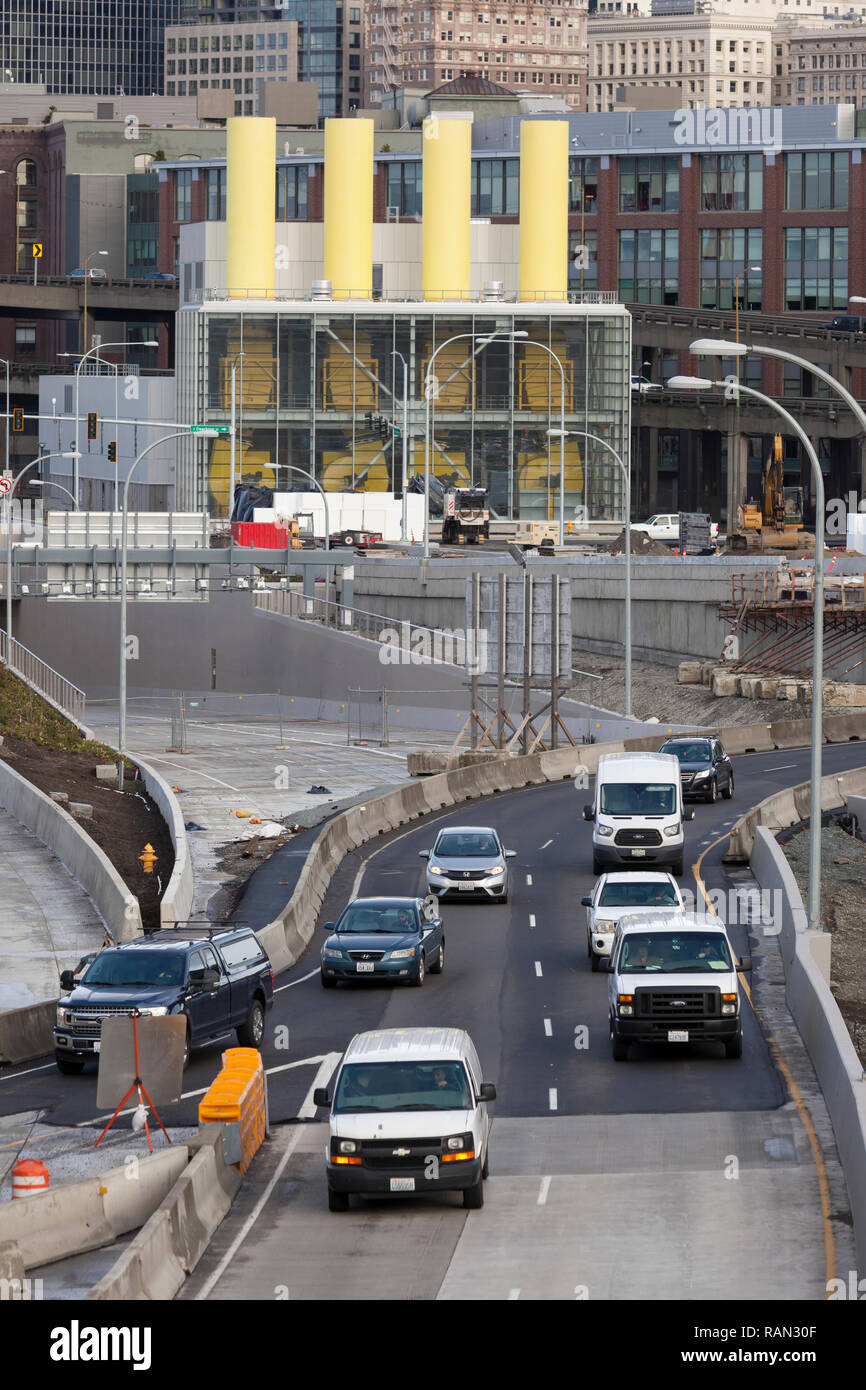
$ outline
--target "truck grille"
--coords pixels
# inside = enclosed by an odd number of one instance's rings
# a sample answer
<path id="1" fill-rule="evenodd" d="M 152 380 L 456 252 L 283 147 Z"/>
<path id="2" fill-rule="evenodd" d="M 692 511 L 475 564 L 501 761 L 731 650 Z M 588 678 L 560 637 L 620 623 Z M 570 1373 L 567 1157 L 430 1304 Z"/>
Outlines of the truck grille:
<path id="1" fill-rule="evenodd" d="M 645 829 L 639 830 L 623 829 L 618 831 L 615 836 L 615 844 L 623 846 L 634 846 L 643 847 L 658 846 L 662 844 L 662 835 L 657 829 Z"/>
<path id="2" fill-rule="evenodd" d="M 718 990 L 689 990 L 679 991 L 669 988 L 655 990 L 641 989 L 636 992 L 637 1015 L 645 1019 L 662 1021 L 666 1025 L 680 1021 L 720 1017 L 719 998 Z"/>
<path id="3" fill-rule="evenodd" d="M 126 1007 L 105 1005 L 95 1008 L 80 1007 L 70 1014 L 69 1025 L 79 1037 L 99 1038 L 101 1034 L 101 1025 L 102 1019 L 109 1016 L 130 1015 L 134 1011 Z"/>

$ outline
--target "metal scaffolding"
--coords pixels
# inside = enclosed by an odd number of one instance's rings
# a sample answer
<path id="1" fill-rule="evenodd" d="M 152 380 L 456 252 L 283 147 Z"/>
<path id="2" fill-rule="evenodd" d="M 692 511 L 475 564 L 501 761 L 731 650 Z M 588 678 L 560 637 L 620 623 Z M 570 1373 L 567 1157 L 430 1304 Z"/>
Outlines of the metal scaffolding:
<path id="1" fill-rule="evenodd" d="M 719 617 L 729 625 L 729 635 L 739 637 L 739 650 L 729 666 L 732 671 L 777 675 L 811 675 L 811 657 L 814 622 L 813 601 L 814 575 L 811 567 L 780 567 L 776 569 L 731 574 L 731 599 L 719 604 Z M 839 679 L 866 662 L 866 575 L 835 575 L 825 574 L 824 649 L 824 674 Z"/>

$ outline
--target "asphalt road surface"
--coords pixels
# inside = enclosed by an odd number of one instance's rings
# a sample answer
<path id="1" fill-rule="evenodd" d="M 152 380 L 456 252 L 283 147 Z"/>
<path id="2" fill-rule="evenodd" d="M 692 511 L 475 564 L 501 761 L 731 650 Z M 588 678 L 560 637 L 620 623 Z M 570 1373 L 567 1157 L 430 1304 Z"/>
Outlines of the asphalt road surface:
<path id="1" fill-rule="evenodd" d="M 816 1165 L 800 1115 L 750 1005 L 745 1002 L 743 1059 L 727 1060 L 720 1045 L 700 1045 L 678 1052 L 633 1046 L 628 1064 L 613 1063 L 608 1037 L 606 977 L 590 972 L 580 897 L 592 888 L 590 827 L 579 818 L 584 796 L 569 781 L 505 794 L 432 816 L 347 855 L 332 884 L 311 944 L 293 969 L 280 978 L 263 1050 L 275 1136 L 254 1165 L 235 1206 L 184 1292 L 184 1297 L 575 1298 L 823 1297 L 827 1270 Z M 325 1125 L 279 1123 L 324 1118 L 311 1104 L 313 1086 L 326 1085 L 346 1044 L 357 1031 L 421 1024 L 467 1027 L 497 1093 L 486 1208 L 470 1215 L 448 1193 L 413 1201 L 355 1202 L 347 1215 L 327 1213 L 323 1161 Z M 323 991 L 318 977 L 322 927 L 354 895 L 424 893 L 424 862 L 417 857 L 441 824 L 493 823 L 515 857 L 508 904 L 443 904 L 447 949 L 446 970 L 417 989 L 367 983 Z M 736 798 L 696 807 L 686 840 L 686 865 L 705 853 L 702 870 L 708 889 L 732 885 L 720 861 L 732 821 L 764 796 L 808 778 L 809 750 L 787 750 L 735 758 Z M 60 1077 L 48 1059 L 2 1073 L 0 1114 L 36 1110 L 60 1126 L 94 1121 L 96 1076 Z M 198 1100 L 219 1068 L 220 1044 L 195 1053 L 185 1076 L 185 1098 L 162 1116 L 168 1124 L 194 1124 Z M 630 1251 L 628 1290 L 621 1281 L 624 1233 L 616 1217 L 623 1203 L 651 1217 L 642 1223 L 639 1259 Z M 825 774 L 863 765 L 863 748 L 854 743 L 824 748 Z M 745 923 L 729 923 L 736 952 L 756 951 Z M 848 1241 L 843 1210 L 835 1234 L 839 1252 Z M 266 920 L 284 904 L 276 885 Z M 708 1268 L 705 1242 L 713 1243 L 717 1259 Z M 683 886 L 696 886 L 688 868 Z"/>

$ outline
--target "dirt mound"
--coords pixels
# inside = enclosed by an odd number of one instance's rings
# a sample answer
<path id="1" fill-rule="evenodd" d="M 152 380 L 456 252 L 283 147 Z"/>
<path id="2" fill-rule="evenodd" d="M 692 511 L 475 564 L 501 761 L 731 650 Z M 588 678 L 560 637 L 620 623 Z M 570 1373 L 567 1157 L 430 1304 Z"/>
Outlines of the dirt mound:
<path id="1" fill-rule="evenodd" d="M 631 555 L 655 557 L 660 556 L 670 557 L 673 553 L 672 549 L 664 543 L 654 540 L 646 532 L 631 530 Z M 613 555 L 624 553 L 625 547 L 625 528 L 618 536 L 598 547 L 598 552 Z"/>

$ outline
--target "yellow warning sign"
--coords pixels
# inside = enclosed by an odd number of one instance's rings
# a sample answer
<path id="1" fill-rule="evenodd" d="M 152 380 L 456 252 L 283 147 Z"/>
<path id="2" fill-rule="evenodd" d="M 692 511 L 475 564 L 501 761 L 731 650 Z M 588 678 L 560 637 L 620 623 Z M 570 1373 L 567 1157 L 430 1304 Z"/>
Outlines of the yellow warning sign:
<path id="1" fill-rule="evenodd" d="M 34 259 L 42 258 L 43 254 L 43 244 L 39 243 L 34 243 L 32 246 L 32 255 Z"/>

